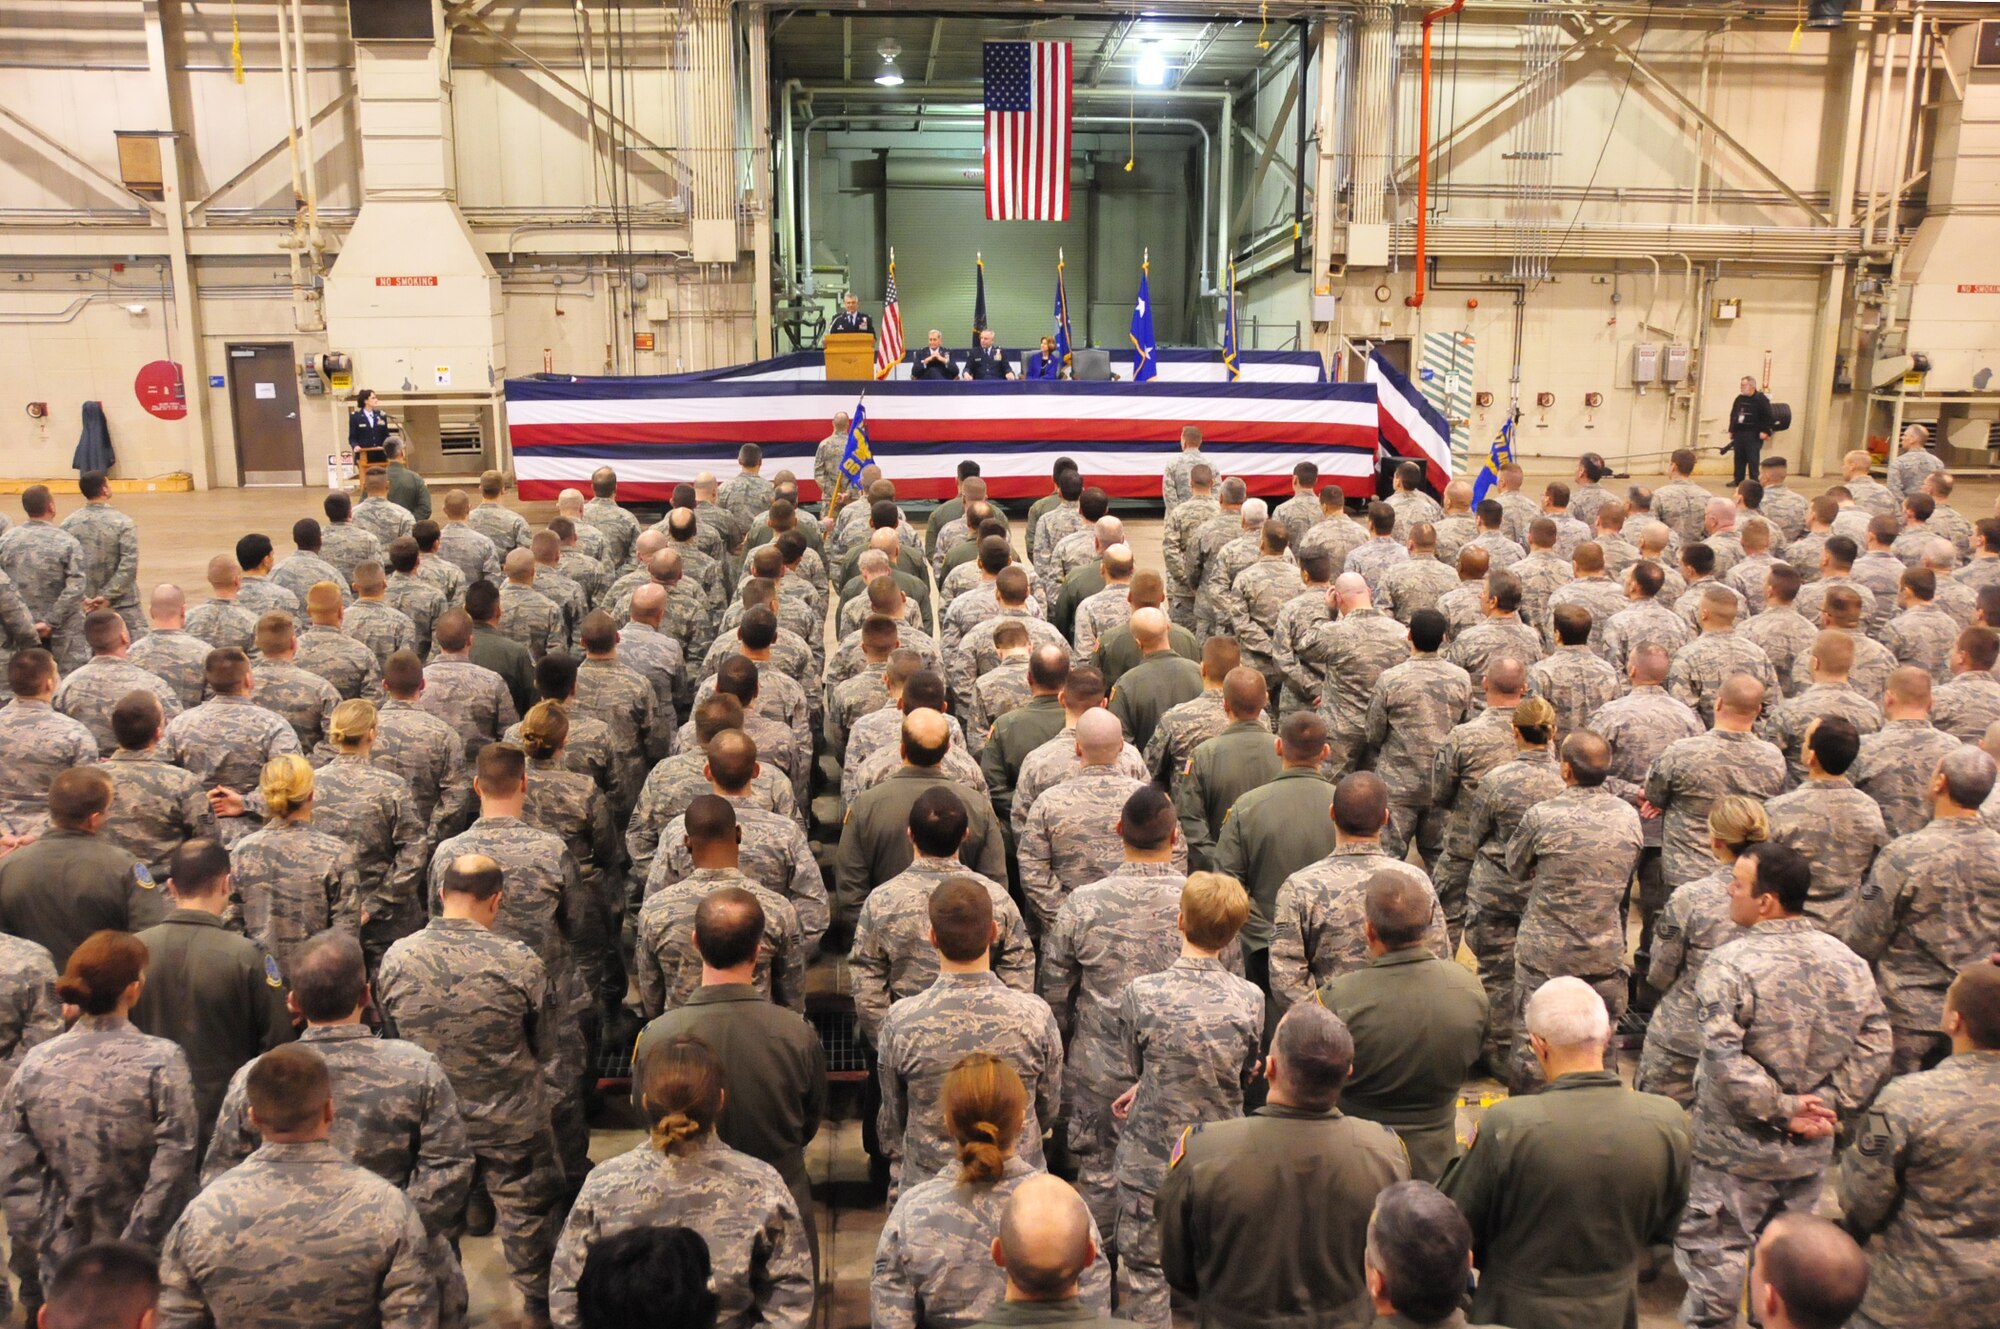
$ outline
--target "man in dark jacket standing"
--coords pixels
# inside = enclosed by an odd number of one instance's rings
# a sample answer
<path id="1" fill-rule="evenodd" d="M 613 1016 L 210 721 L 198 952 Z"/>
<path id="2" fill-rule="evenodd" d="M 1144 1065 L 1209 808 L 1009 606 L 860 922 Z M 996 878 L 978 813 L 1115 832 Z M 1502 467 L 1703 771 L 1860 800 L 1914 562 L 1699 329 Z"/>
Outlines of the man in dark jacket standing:
<path id="1" fill-rule="evenodd" d="M 293 1030 L 285 999 L 285 984 L 278 963 L 255 942 L 223 927 L 222 914 L 229 901 L 229 854 L 216 840 L 195 839 L 181 846 L 172 856 L 169 889 L 177 907 L 164 921 L 137 934 L 148 950 L 148 982 L 130 1018 L 142 1032 L 175 1041 L 186 1055 L 193 1075 L 200 1130 L 200 1151 L 205 1155 L 228 1084 L 239 1068 L 262 1053 L 292 1039 Z"/>
<path id="2" fill-rule="evenodd" d="M 1733 486 L 1740 484 L 1747 478 L 1758 479 L 1761 448 L 1771 435 L 1774 419 L 1771 402 L 1766 394 L 1758 389 L 1755 379 L 1747 375 L 1740 381 L 1740 392 L 1730 407 L 1728 428 L 1734 460 Z"/>

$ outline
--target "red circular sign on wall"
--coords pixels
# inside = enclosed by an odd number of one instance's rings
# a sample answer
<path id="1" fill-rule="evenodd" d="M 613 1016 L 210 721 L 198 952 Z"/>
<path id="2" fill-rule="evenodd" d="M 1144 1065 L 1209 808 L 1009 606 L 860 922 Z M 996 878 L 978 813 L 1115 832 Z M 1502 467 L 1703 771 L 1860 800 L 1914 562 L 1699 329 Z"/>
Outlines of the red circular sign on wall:
<path id="1" fill-rule="evenodd" d="M 142 366 L 135 379 L 134 390 L 140 405 L 150 414 L 160 419 L 179 420 L 187 415 L 185 384 L 181 366 L 171 360 L 157 360 Z"/>

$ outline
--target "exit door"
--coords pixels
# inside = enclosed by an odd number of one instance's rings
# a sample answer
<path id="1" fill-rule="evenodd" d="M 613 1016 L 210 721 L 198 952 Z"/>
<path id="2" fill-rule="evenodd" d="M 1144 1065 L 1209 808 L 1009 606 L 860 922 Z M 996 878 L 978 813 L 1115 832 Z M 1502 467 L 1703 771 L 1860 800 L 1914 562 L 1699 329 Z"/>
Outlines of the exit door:
<path id="1" fill-rule="evenodd" d="M 303 442 L 294 354 L 290 343 L 227 346 L 229 386 L 239 474 L 243 486 L 301 486 L 305 481 Z"/>

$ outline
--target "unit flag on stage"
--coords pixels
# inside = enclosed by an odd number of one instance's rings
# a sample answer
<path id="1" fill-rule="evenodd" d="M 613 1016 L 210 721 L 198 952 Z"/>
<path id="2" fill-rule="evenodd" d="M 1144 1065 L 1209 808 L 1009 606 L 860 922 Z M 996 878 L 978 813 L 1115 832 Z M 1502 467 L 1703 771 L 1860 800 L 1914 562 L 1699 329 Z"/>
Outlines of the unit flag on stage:
<path id="1" fill-rule="evenodd" d="M 1128 333 L 1137 354 L 1132 381 L 1141 382 L 1153 379 L 1157 373 L 1156 346 L 1149 288 L 1149 257 L 1142 260 L 1142 277 Z"/>
<path id="2" fill-rule="evenodd" d="M 1065 370 L 1071 365 L 1071 323 L 1066 298 L 1063 255 L 1059 249 L 1054 312 L 1054 335 L 1058 362 Z"/>

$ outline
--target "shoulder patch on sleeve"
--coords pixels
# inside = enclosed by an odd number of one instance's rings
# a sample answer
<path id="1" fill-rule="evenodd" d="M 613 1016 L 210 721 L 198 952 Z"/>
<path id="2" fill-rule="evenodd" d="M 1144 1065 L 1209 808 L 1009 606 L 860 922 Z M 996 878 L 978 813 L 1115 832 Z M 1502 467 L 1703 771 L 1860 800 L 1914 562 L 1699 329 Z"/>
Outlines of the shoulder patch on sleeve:
<path id="1" fill-rule="evenodd" d="M 135 863 L 132 868 L 132 873 L 135 883 L 142 889 L 150 891 L 156 889 L 156 883 L 147 866 L 142 863 Z"/>
<path id="2" fill-rule="evenodd" d="M 274 989 L 283 987 L 283 978 L 278 963 L 274 957 L 267 955 L 264 960 L 263 970 L 268 985 Z"/>
<path id="3" fill-rule="evenodd" d="M 1170 1170 L 1178 1166 L 1184 1157 L 1189 1138 L 1198 1130 L 1199 1126 L 1187 1126 L 1177 1140 L 1171 1153 L 1169 1164 Z"/>
<path id="4" fill-rule="evenodd" d="M 1871 1110 L 1866 1114 L 1865 1123 L 1856 1145 L 1862 1155 L 1872 1158 L 1879 1157 L 1888 1150 L 1891 1142 L 1891 1134 L 1887 1118 L 1880 1110 Z"/>
<path id="5" fill-rule="evenodd" d="M 1192 776 L 1195 764 L 1193 756 L 1191 754 L 1184 764 L 1182 774 L 1185 776 Z"/>

